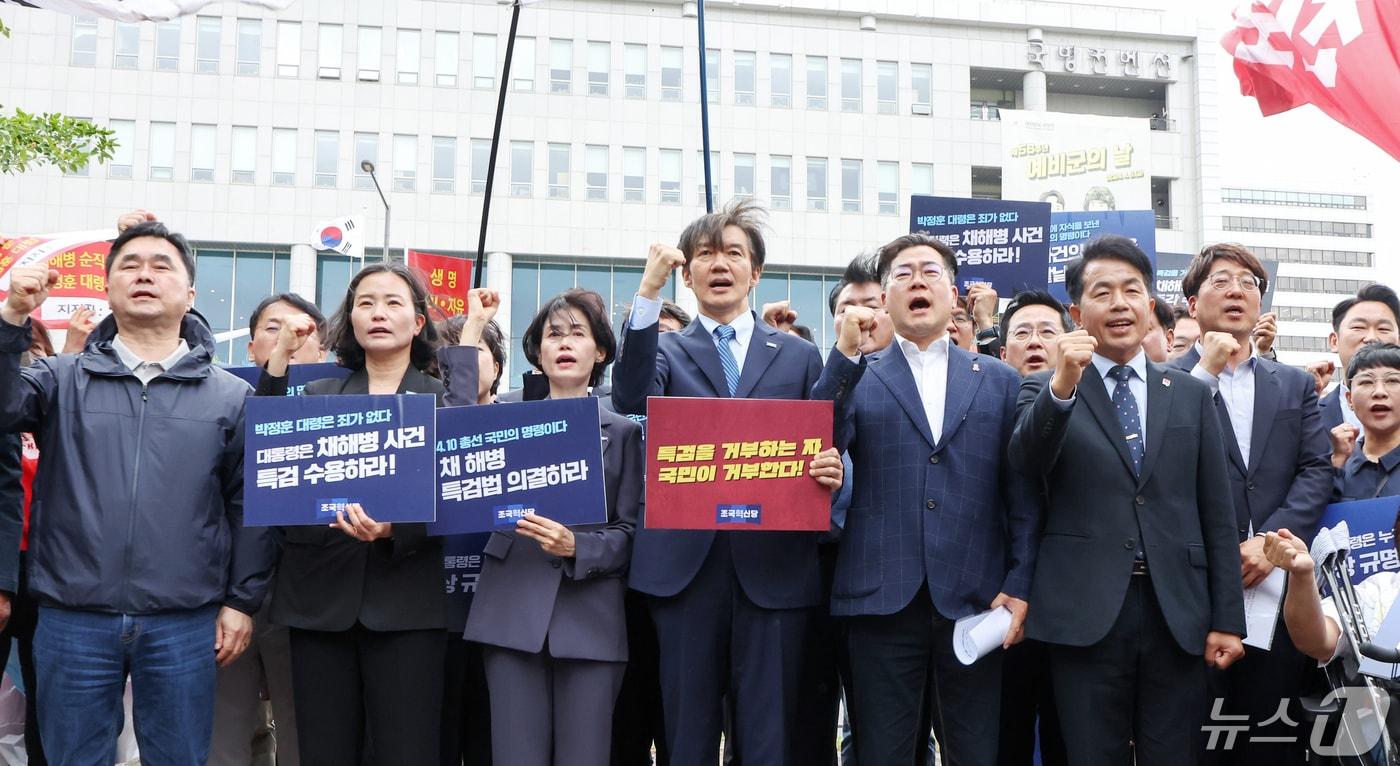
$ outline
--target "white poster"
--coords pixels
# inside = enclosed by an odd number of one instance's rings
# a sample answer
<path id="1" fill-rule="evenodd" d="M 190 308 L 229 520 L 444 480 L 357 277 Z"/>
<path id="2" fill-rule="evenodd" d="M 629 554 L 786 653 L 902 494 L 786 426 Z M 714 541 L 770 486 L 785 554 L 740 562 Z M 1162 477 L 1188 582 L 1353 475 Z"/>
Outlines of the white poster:
<path id="1" fill-rule="evenodd" d="M 1002 130 L 1002 199 L 1007 200 L 1049 202 L 1053 211 L 1152 210 L 1149 119 L 1002 109 L 1000 113 Z"/>

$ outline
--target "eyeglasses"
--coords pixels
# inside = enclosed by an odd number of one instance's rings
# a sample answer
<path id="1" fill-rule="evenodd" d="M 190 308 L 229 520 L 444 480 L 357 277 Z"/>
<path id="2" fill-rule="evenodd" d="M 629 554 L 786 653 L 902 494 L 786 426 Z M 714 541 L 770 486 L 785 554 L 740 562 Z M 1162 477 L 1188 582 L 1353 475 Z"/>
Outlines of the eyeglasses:
<path id="1" fill-rule="evenodd" d="M 939 281 L 944 276 L 944 267 L 936 262 L 924 262 L 926 263 L 903 264 L 893 267 L 890 274 L 892 281 L 899 283 L 906 283 L 913 279 L 916 267 L 925 280 L 931 283 Z"/>
<path id="2" fill-rule="evenodd" d="M 1051 340 L 1057 337 L 1062 332 L 1058 329 L 1053 327 L 1034 327 L 1021 326 L 1012 331 L 1010 335 L 1011 339 L 1022 342 L 1028 341 L 1033 335 L 1038 336 L 1043 340 Z"/>
<path id="3" fill-rule="evenodd" d="M 960 310 L 955 310 L 952 315 L 951 318 L 953 322 L 959 325 L 970 325 L 972 321 L 971 317 L 964 311 Z"/>
<path id="4" fill-rule="evenodd" d="M 1243 292 L 1250 293 L 1259 291 L 1263 281 L 1255 274 L 1245 274 L 1236 276 L 1225 272 L 1218 272 L 1207 277 L 1207 284 L 1212 290 L 1224 292 L 1236 283 Z"/>
<path id="5" fill-rule="evenodd" d="M 1393 373 L 1380 377 L 1368 374 L 1360 374 L 1352 378 L 1350 385 L 1351 393 L 1366 396 L 1371 395 L 1378 386 L 1383 386 L 1387 392 L 1394 394 L 1400 394 L 1400 373 Z"/>

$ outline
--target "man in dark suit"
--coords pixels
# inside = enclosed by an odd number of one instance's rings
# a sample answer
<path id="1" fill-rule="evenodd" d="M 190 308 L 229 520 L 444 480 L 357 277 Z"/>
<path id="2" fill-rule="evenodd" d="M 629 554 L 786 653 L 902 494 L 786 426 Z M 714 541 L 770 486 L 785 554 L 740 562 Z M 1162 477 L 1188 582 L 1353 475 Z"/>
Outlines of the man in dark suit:
<path id="1" fill-rule="evenodd" d="M 730 694 L 734 703 L 736 752 L 746 766 L 783 766 L 790 763 L 801 656 L 808 612 L 821 602 L 816 533 L 671 531 L 643 528 L 636 533 L 629 586 L 648 595 L 658 635 L 665 727 L 672 763 L 678 766 L 711 766 L 717 761 L 723 696 Z M 645 414 L 647 396 L 734 397 L 806 400 L 821 371 L 820 356 L 813 345 L 757 321 L 747 297 L 760 278 L 765 253 L 759 208 L 743 201 L 692 222 L 680 236 L 679 249 L 653 244 L 614 371 L 612 401 L 620 413 Z M 701 315 L 681 332 L 659 334 L 660 292 L 676 266 L 697 298 Z M 841 459 L 833 448 L 814 461 L 810 474 L 832 489 L 840 488 Z"/>
<path id="2" fill-rule="evenodd" d="M 877 321 L 871 308 L 847 308 L 837 342 L 813 396 L 836 401 L 836 446 L 849 450 L 853 466 L 852 499 L 839 549 L 832 595 L 832 614 L 850 618 L 849 645 L 853 690 L 851 706 L 861 764 L 909 764 L 923 749 L 927 734 L 920 722 L 920 709 L 927 703 L 945 764 L 994 764 L 997 752 L 1002 653 L 997 651 L 966 666 L 954 654 L 953 621 L 1005 605 L 1011 615 L 1003 646 L 1019 642 L 1027 609 L 1041 507 L 1038 489 L 1026 476 L 1012 471 L 1003 452 L 1015 423 L 1019 375 L 1004 363 L 952 346 L 946 329 L 956 297 L 956 257 L 944 244 L 924 233 L 898 237 L 881 249 L 878 260 L 886 307 L 895 331 L 895 342 L 883 352 L 864 357 L 859 349 Z"/>
<path id="3" fill-rule="evenodd" d="M 1225 438 L 1244 589 L 1260 585 L 1275 569 L 1263 554 L 1263 534 L 1285 528 L 1309 542 L 1332 493 L 1328 438 L 1323 430 L 1312 375 L 1259 356 L 1251 337 L 1260 315 L 1262 297 L 1268 288 L 1268 275 L 1259 259 L 1241 245 L 1219 244 L 1206 247 L 1190 264 L 1181 284 L 1184 296 L 1203 333 L 1199 342 L 1170 363 L 1210 387 Z M 1212 699 L 1222 699 L 1221 715 L 1247 714 L 1256 725 L 1273 718 L 1283 699 L 1290 700 L 1292 722 L 1302 720 L 1297 700 L 1315 666 L 1293 646 L 1280 614 L 1271 647 L 1254 650 L 1227 671 L 1208 672 Z M 1291 729 L 1279 721 L 1264 729 L 1252 729 L 1250 738 L 1237 738 L 1230 749 L 1219 748 L 1208 751 L 1210 762 L 1269 765 L 1303 764 L 1307 748 L 1287 739 Z M 1273 743 L 1260 738 L 1284 737 Z"/>
<path id="4" fill-rule="evenodd" d="M 1016 467 L 1044 479 L 1048 503 L 1031 596 L 1027 636 L 1048 643 L 1052 678 L 1071 764 L 1122 766 L 1134 756 L 1142 766 L 1190 764 L 1200 757 L 1196 745 L 1207 712 L 1205 663 L 1224 669 L 1242 654 L 1245 629 L 1237 541 L 1221 428 L 1209 388 L 1186 373 L 1149 362 L 1141 346 L 1152 307 L 1152 264 L 1130 239 L 1107 235 L 1092 242 L 1066 272 L 1072 318 L 1084 329 L 1060 335 L 1057 367 L 1024 380 L 1010 455 Z"/>
<path id="5" fill-rule="evenodd" d="M 1343 300 L 1334 307 L 1332 318 L 1333 330 L 1328 339 L 1330 349 L 1339 355 L 1341 371 L 1347 370 L 1354 355 L 1362 346 L 1377 343 L 1400 343 L 1400 300 L 1393 289 L 1383 284 L 1373 284 L 1362 288 L 1355 297 Z M 1361 423 L 1343 395 L 1345 384 L 1339 384 L 1320 399 L 1319 405 L 1323 411 L 1323 428 L 1330 433 L 1339 426 L 1350 425 L 1354 435 L 1360 433 Z M 1329 379 L 1334 370 L 1329 363 L 1325 370 Z"/>

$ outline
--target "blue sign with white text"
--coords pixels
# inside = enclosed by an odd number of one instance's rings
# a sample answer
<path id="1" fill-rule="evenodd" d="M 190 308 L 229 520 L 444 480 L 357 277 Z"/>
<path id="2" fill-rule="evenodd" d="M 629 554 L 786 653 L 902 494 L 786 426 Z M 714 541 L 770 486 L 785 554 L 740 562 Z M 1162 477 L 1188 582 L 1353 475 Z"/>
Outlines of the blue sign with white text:
<path id="1" fill-rule="evenodd" d="M 444 575 L 447 600 L 447 630 L 451 633 L 460 635 L 464 629 L 482 568 L 484 549 L 492 534 L 449 535 L 443 538 Z"/>
<path id="2" fill-rule="evenodd" d="M 1373 499 L 1336 503 L 1326 506 L 1318 529 L 1334 529 L 1340 522 L 1346 521 L 1350 540 L 1349 575 L 1354 586 L 1373 575 L 1385 571 L 1400 571 L 1394 536 L 1397 514 L 1400 509 L 1400 496 L 1386 496 Z"/>
<path id="3" fill-rule="evenodd" d="M 1043 288 L 1046 284 L 1050 220 L 1050 204 L 1038 202 L 1017 202 L 987 199 L 941 197 L 914 195 L 911 199 L 910 231 L 928 233 L 946 244 L 956 255 L 958 263 L 958 291 L 965 295 L 970 284 L 990 283 L 1000 295 L 1010 296 L 1025 288 Z"/>
<path id="4" fill-rule="evenodd" d="M 1065 271 L 1068 263 L 1081 255 L 1085 245 L 1100 235 L 1111 234 L 1128 237 L 1156 264 L 1156 223 L 1153 211 L 1087 211 L 1083 212 L 1056 212 L 1051 214 L 1046 288 L 1056 298 L 1066 304 L 1071 303 L 1065 287 Z"/>
<path id="5" fill-rule="evenodd" d="M 435 513 L 433 476 L 435 432 L 435 398 L 426 394 L 277 397 L 249 397 L 246 407 L 244 522 L 246 526 L 329 524 L 348 503 L 359 503 L 368 516 L 379 522 L 432 522 Z"/>
<path id="6" fill-rule="evenodd" d="M 429 527 L 429 534 L 445 535 L 513 528 L 519 519 L 534 513 L 565 525 L 606 523 L 607 515 L 602 462 L 602 439 L 598 399 L 591 397 L 447 408 L 438 411 L 437 463 L 437 521 Z"/>
<path id="7" fill-rule="evenodd" d="M 288 367 L 288 396 L 300 396 L 306 384 L 314 380 L 326 378 L 343 379 L 349 376 L 351 370 L 333 363 L 311 363 L 307 364 L 293 364 Z M 242 366 L 240 367 L 224 367 L 225 370 L 244 380 L 256 388 L 262 369 L 257 366 Z"/>

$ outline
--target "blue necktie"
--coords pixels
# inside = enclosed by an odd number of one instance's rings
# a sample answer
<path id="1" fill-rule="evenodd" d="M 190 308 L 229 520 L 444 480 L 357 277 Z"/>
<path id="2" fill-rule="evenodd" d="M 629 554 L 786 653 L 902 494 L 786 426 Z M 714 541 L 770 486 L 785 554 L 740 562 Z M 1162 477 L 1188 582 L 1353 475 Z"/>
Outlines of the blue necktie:
<path id="1" fill-rule="evenodd" d="M 736 338 L 736 330 L 728 325 L 718 325 L 714 331 L 714 335 L 717 340 L 716 344 L 728 388 L 728 392 L 731 397 L 736 394 L 740 374 L 738 365 L 729 343 Z"/>
<path id="2" fill-rule="evenodd" d="M 1117 382 L 1111 398 L 1132 459 L 1135 475 L 1140 475 L 1145 451 L 1144 437 L 1136 399 L 1131 393 L 1128 382 L 1134 373 L 1130 368 L 1124 365 L 1119 365 L 1110 369 L 1108 375 Z"/>

